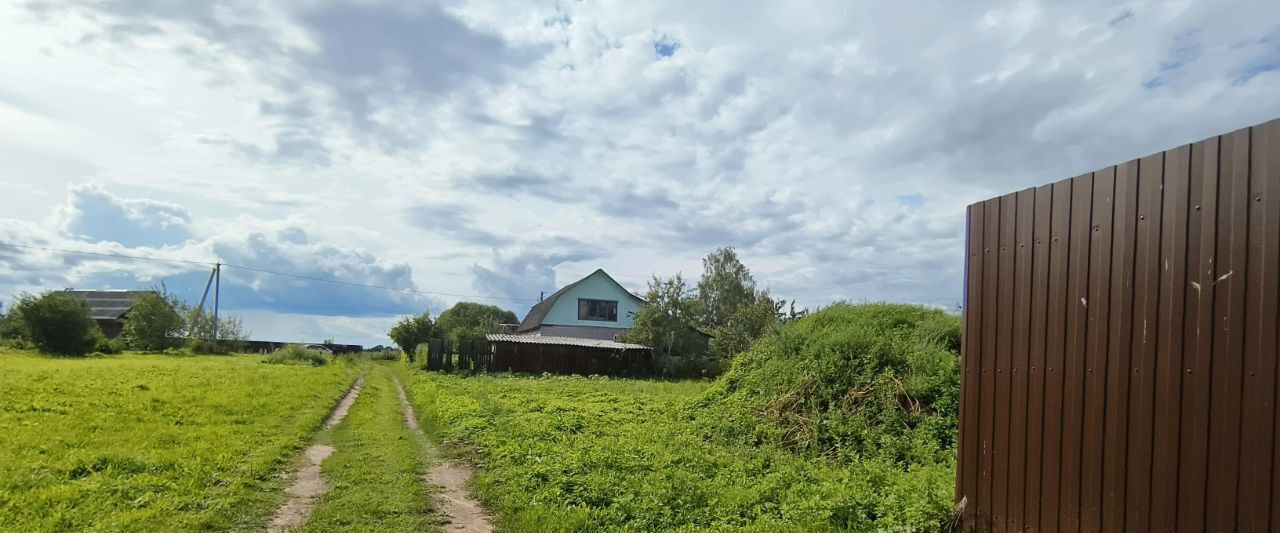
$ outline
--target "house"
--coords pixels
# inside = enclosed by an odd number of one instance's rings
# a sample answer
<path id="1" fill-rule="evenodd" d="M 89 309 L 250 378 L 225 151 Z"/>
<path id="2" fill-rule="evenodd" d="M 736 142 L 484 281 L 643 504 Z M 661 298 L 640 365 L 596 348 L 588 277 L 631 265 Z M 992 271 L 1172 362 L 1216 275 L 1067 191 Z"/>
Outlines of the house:
<path id="1" fill-rule="evenodd" d="M 144 294 L 156 294 L 152 291 L 104 290 L 98 291 L 76 290 L 68 289 L 64 293 L 85 301 L 89 308 L 91 317 L 99 326 L 107 338 L 115 338 L 121 334 L 126 315 L 133 306 L 136 298 Z"/>
<path id="2" fill-rule="evenodd" d="M 514 334 L 612 341 L 633 327 L 635 317 L 645 303 L 643 299 L 629 292 L 603 270 L 599 269 L 589 275 L 560 289 L 534 306 L 515 329 Z"/>

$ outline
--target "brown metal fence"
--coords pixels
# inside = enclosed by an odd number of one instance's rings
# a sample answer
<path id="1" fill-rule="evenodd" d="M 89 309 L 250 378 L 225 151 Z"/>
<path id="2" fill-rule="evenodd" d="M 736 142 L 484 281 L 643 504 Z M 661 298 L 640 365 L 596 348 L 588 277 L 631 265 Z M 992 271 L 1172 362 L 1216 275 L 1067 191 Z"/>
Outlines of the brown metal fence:
<path id="1" fill-rule="evenodd" d="M 1280 124 L 1277 120 L 1073 178 L 974 204 L 968 211 L 961 424 L 957 494 L 967 528 L 984 531 L 1280 531 L 1280 410 L 1276 410 L 1280 279 Z"/>

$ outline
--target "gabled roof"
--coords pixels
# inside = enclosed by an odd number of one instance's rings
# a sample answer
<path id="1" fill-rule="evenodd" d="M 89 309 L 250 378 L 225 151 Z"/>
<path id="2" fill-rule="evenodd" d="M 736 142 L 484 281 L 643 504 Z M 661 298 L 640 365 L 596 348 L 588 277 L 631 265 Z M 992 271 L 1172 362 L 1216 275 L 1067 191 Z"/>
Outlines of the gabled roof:
<path id="1" fill-rule="evenodd" d="M 592 273 L 577 281 L 563 287 L 531 308 L 529 312 L 516 330 L 516 332 L 524 332 L 539 327 L 558 299 L 568 291 L 594 275 L 601 274 L 616 286 L 624 293 L 631 297 L 643 302 L 643 299 L 636 296 L 622 286 L 602 269 L 598 269 Z"/>
<path id="2" fill-rule="evenodd" d="M 90 309 L 91 318 L 95 320 L 119 320 L 133 307 L 134 301 L 137 297 L 143 294 L 153 293 L 155 291 L 135 291 L 115 290 L 97 291 L 75 290 L 65 290 L 66 294 L 83 300 L 87 303 Z"/>

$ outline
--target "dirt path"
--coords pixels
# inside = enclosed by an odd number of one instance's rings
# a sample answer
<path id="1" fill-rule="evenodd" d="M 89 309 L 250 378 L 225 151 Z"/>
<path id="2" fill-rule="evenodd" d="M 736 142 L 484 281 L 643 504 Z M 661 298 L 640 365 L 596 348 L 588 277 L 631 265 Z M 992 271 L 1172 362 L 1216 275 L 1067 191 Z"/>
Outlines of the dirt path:
<path id="1" fill-rule="evenodd" d="M 269 523 L 267 529 L 269 533 L 278 533 L 288 531 L 305 524 L 316 504 L 317 498 L 329 489 L 321 474 L 321 463 L 335 451 L 333 447 L 322 444 L 313 444 L 304 451 L 306 462 L 296 473 L 294 482 L 286 491 L 290 497 L 276 512 Z M 327 429 L 335 426 L 344 419 L 362 390 L 363 380 L 358 380 L 325 420 L 323 427 Z"/>
<path id="2" fill-rule="evenodd" d="M 426 483 L 443 487 L 443 491 L 437 494 L 437 511 L 447 517 L 449 522 L 441 528 L 446 531 L 469 533 L 491 533 L 493 529 L 492 522 L 486 511 L 466 492 L 466 483 L 474 473 L 469 466 L 459 463 L 447 461 L 430 469 L 424 477 Z M 418 420 L 401 384 L 398 379 L 393 377 L 403 411 L 406 425 L 417 434 L 422 435 Z"/>

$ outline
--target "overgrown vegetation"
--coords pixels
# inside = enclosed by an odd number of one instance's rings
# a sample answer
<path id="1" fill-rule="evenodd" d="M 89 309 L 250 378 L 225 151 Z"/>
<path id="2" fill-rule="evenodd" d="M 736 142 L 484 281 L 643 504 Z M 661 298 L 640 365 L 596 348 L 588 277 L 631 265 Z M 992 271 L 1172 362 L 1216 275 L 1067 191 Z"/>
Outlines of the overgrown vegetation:
<path id="1" fill-rule="evenodd" d="M 746 444 L 775 444 L 790 450 L 847 463 L 874 459 L 902 467 L 943 462 L 954 456 L 959 394 L 958 352 L 960 333 L 959 318 L 944 311 L 906 305 L 878 304 L 837 304 L 780 330 L 738 357 L 730 370 L 694 405 L 701 425 L 710 436 L 727 437 Z"/>
<path id="2" fill-rule="evenodd" d="M 269 354 L 263 358 L 263 362 L 270 364 L 287 364 L 321 366 L 330 363 L 330 356 L 327 355 L 317 350 L 308 349 L 301 345 L 295 344 L 289 344 Z"/>
<path id="3" fill-rule="evenodd" d="M 268 366 L 248 357 L 189 357 L 180 359 L 138 355 L 96 359 L 54 359 L 2 351 L 0 355 L 0 467 L 0 531 L 175 531 L 260 529 L 284 495 L 281 474 L 352 381 L 360 368 L 343 364 L 312 368 Z"/>
<path id="4" fill-rule="evenodd" d="M 946 527 L 953 499 L 958 378 L 957 367 L 958 319 L 941 311 L 912 306 L 840 304 L 787 324 L 735 359 L 731 370 L 715 384 L 669 383 L 572 377 L 517 378 L 484 376 L 467 378 L 431 373 L 414 375 L 413 398 L 430 430 L 464 449 L 482 450 L 475 458 L 485 470 L 476 480 L 480 495 L 509 529 L 519 531 L 858 531 L 895 528 L 905 531 L 930 531 Z"/>

